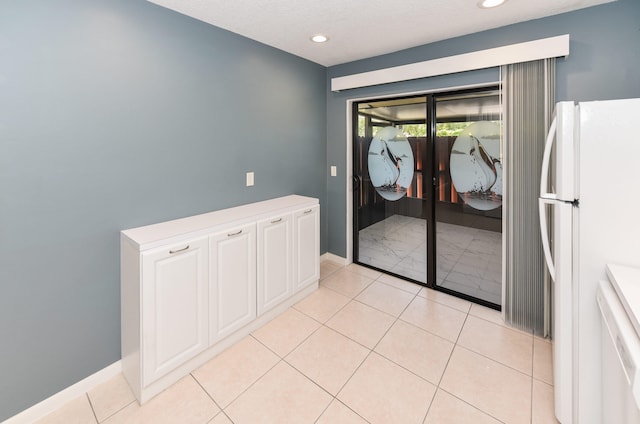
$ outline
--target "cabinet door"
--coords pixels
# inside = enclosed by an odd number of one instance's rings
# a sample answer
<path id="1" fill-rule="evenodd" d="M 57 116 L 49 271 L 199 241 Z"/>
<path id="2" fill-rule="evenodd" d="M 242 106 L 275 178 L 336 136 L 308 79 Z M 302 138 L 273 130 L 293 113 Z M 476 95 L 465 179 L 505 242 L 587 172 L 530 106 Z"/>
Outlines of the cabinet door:
<path id="1" fill-rule="evenodd" d="M 257 247 L 257 311 L 259 315 L 277 305 L 291 295 L 293 288 L 292 280 L 293 268 L 293 245 L 292 217 L 290 213 L 258 222 Z"/>
<path id="2" fill-rule="evenodd" d="M 208 238 L 204 237 L 142 253 L 142 324 L 143 386 L 147 385 L 193 357 L 208 347 Z"/>
<path id="3" fill-rule="evenodd" d="M 300 290 L 319 279 L 319 257 L 320 253 L 319 230 L 319 205 L 301 210 L 294 213 L 294 291 Z"/>
<path id="4" fill-rule="evenodd" d="M 235 228 L 210 236 L 210 276 L 211 280 L 210 289 L 210 342 L 213 343 L 227 336 L 251 321 L 256 317 L 256 249 L 255 224 Z"/>

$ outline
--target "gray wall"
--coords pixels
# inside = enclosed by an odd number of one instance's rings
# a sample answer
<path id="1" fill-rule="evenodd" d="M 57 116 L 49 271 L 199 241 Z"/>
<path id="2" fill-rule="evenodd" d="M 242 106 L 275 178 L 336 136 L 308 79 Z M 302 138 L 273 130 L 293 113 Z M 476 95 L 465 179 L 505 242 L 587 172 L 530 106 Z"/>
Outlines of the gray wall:
<path id="1" fill-rule="evenodd" d="M 120 359 L 119 230 L 293 193 L 321 198 L 323 218 L 322 252 L 326 250 L 326 90 L 326 68 L 140 0 L 3 0 L 0 4 L 0 341 L 0 422 Z M 256 187 L 244 187 L 245 171 L 255 171 Z"/>
<path id="2" fill-rule="evenodd" d="M 368 98 L 383 95 L 458 86 L 466 84 L 497 80 L 499 70 L 491 69 L 346 91 L 336 93 L 330 92 L 330 78 L 395 66 L 569 33 L 571 38 L 570 55 L 557 61 L 557 100 L 598 100 L 635 97 L 640 97 L 640 0 L 619 0 L 608 4 L 443 41 L 373 58 L 328 68 L 327 78 L 327 155 L 328 165 L 337 165 L 340 170 L 346 169 L 346 100 L 354 98 Z M 346 191 L 343 171 L 342 178 L 328 178 L 327 196 L 329 218 L 328 251 L 346 257 Z"/>

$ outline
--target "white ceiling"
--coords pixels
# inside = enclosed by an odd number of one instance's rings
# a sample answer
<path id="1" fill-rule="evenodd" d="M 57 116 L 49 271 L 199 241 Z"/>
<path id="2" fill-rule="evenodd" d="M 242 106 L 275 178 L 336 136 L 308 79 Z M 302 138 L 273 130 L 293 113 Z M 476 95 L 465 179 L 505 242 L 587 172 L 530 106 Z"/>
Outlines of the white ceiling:
<path id="1" fill-rule="evenodd" d="M 379 55 L 472 33 L 610 2 L 616 0 L 509 0 L 503 5 L 494 9 L 482 9 L 477 6 L 478 0 L 231 0 L 148 0 L 154 3 L 323 65 L 330 66 Z M 318 32 L 330 37 L 329 42 L 322 44 L 311 43 L 310 37 Z"/>

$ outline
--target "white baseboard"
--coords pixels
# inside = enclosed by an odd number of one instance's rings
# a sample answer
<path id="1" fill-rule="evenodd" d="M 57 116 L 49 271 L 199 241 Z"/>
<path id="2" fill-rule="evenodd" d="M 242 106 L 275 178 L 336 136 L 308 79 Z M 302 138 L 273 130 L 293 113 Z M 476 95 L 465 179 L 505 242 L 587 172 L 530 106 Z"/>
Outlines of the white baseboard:
<path id="1" fill-rule="evenodd" d="M 320 258 L 321 263 L 328 260 L 338 263 L 344 266 L 348 265 L 349 263 L 347 258 L 344 258 L 340 256 L 328 252 L 323 254 L 322 254 Z"/>
<path id="2" fill-rule="evenodd" d="M 22 424 L 35 422 L 68 403 L 68 402 L 77 398 L 101 384 L 106 382 L 117 376 L 121 371 L 121 362 L 118 361 L 112 364 L 59 392 L 31 407 L 4 421 L 2 424 Z"/>

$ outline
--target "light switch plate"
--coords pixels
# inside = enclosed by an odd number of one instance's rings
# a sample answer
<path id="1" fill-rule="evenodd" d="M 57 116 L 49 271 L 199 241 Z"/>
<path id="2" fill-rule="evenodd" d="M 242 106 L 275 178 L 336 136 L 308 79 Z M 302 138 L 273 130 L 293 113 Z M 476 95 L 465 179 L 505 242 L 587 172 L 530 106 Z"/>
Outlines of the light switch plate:
<path id="1" fill-rule="evenodd" d="M 337 166 L 331 166 L 330 172 L 331 174 L 331 176 L 337 176 Z"/>
<path id="2" fill-rule="evenodd" d="M 254 172 L 247 172 L 246 175 L 246 185 L 247 187 L 252 186 L 254 186 Z"/>

